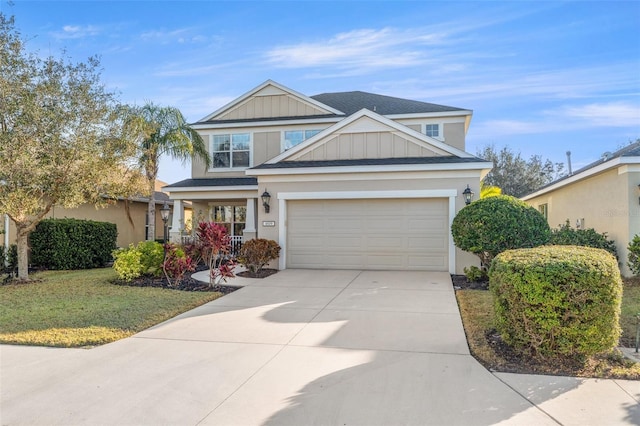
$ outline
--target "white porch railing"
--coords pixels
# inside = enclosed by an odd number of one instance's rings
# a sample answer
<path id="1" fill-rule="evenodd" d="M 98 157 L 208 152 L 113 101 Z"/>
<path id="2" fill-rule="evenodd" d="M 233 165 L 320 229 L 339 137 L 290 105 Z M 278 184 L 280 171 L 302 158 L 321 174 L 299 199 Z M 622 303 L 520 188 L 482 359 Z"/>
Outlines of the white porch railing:
<path id="1" fill-rule="evenodd" d="M 231 254 L 236 257 L 239 252 L 243 242 L 243 236 L 231 236 Z M 194 243 L 197 237 L 189 235 L 182 235 L 181 238 L 182 244 L 189 244 Z"/>

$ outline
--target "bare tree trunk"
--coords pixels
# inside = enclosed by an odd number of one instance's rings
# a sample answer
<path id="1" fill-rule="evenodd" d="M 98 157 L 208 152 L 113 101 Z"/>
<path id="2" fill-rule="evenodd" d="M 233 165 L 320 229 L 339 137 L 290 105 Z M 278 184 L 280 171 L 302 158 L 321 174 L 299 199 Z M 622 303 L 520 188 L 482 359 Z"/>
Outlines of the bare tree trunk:
<path id="1" fill-rule="evenodd" d="M 29 232 L 22 228 L 17 228 L 17 243 L 18 277 L 19 280 L 28 280 L 28 238 Z"/>
<path id="2" fill-rule="evenodd" d="M 155 214 L 156 210 L 155 205 L 155 192 L 153 189 L 149 197 L 148 210 L 148 230 L 147 241 L 155 241 Z"/>

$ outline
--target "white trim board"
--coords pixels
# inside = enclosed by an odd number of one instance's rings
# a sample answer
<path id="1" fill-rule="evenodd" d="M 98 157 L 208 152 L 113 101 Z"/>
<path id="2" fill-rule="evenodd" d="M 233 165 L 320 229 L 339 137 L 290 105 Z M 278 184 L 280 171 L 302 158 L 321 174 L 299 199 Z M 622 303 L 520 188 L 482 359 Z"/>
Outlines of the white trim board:
<path id="1" fill-rule="evenodd" d="M 279 206 L 278 220 L 279 222 L 278 237 L 281 250 L 279 261 L 279 269 L 286 269 L 287 247 L 286 243 L 287 239 L 287 201 L 294 200 L 316 200 L 365 199 L 395 199 L 418 198 L 449 198 L 448 206 L 449 246 L 448 255 L 449 261 L 449 273 L 455 274 L 455 247 L 450 229 L 455 213 L 455 201 L 459 191 L 455 189 L 441 189 L 439 190 L 411 190 L 389 191 L 338 191 L 316 192 L 282 192 L 277 194 Z"/>

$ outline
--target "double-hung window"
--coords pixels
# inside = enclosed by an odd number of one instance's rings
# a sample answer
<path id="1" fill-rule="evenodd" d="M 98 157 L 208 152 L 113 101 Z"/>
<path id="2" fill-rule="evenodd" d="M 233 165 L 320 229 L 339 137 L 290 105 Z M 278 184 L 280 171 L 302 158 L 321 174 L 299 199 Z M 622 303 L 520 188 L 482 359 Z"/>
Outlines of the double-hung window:
<path id="1" fill-rule="evenodd" d="M 237 134 L 225 134 L 213 135 L 212 140 L 212 162 L 213 168 L 246 168 L 250 166 L 250 153 L 251 139 L 249 133 L 239 133 Z"/>
<path id="2" fill-rule="evenodd" d="M 302 130 L 284 131 L 284 140 L 282 150 L 285 151 L 303 142 L 303 141 L 312 137 L 319 133 L 322 130 L 317 130 Z"/>

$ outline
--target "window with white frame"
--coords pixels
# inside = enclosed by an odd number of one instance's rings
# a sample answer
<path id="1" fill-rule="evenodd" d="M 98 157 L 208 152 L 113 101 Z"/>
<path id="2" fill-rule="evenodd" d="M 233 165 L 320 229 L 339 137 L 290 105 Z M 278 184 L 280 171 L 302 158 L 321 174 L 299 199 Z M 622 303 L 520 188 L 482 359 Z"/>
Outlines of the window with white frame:
<path id="1" fill-rule="evenodd" d="M 426 135 L 433 138 L 438 138 L 438 140 L 441 136 L 440 129 L 440 125 L 438 124 L 426 124 L 425 127 L 425 131 Z"/>
<path id="2" fill-rule="evenodd" d="M 318 134 L 322 130 L 302 130 L 284 131 L 284 141 L 282 147 L 283 151 L 287 150 Z"/>
<path id="3" fill-rule="evenodd" d="M 227 232 L 232 236 L 242 236 L 246 223 L 246 206 L 213 206 L 211 211 L 212 215 L 212 220 L 216 223 L 224 225 L 227 229 Z"/>
<path id="4" fill-rule="evenodd" d="M 240 133 L 236 134 L 221 134 L 212 136 L 212 168 L 245 168 L 250 166 L 250 154 L 251 138 L 249 133 Z"/>

